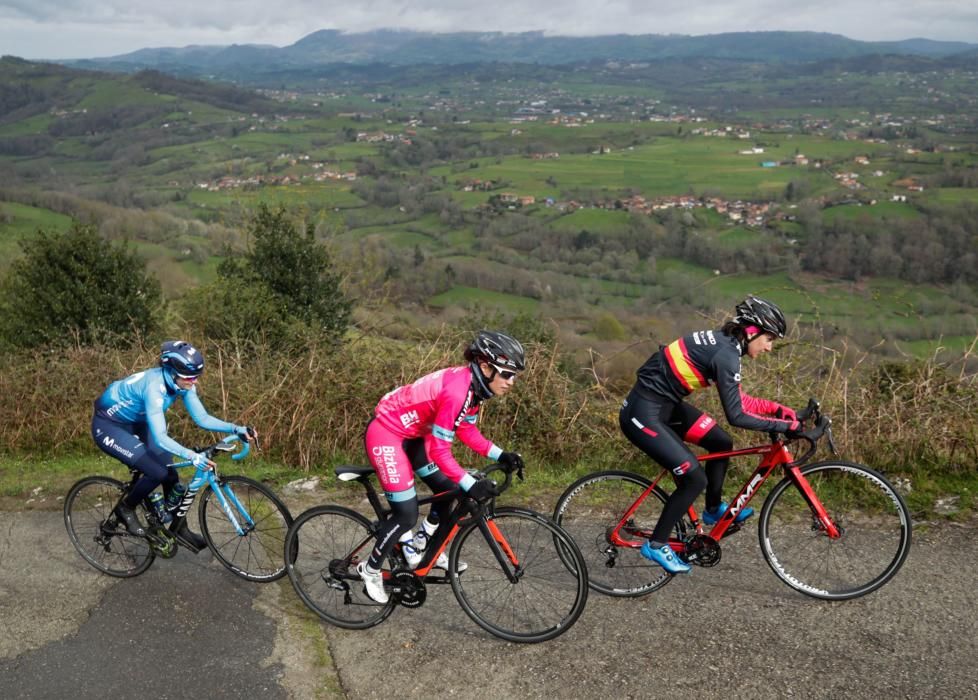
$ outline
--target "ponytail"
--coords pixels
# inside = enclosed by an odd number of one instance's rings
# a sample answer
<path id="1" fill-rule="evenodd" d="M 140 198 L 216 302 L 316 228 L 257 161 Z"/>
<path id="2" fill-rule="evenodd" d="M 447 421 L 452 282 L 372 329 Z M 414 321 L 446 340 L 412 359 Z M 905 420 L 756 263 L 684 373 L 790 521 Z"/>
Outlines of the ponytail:
<path id="1" fill-rule="evenodd" d="M 746 333 L 743 326 L 735 321 L 731 320 L 728 321 L 721 327 L 720 332 L 725 335 L 735 338 L 742 343 L 746 343 L 747 341 Z"/>

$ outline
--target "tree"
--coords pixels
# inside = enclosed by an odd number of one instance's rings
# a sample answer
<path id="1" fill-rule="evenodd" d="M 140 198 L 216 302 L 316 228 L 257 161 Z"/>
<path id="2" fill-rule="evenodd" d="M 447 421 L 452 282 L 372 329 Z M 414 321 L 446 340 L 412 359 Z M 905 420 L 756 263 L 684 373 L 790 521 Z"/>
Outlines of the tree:
<path id="1" fill-rule="evenodd" d="M 609 341 L 616 340 L 624 340 L 627 335 L 625 329 L 617 318 L 609 313 L 603 313 L 595 320 L 594 331 L 595 335 L 601 340 Z"/>
<path id="2" fill-rule="evenodd" d="M 237 255 L 231 254 L 219 265 L 217 282 L 188 296 L 184 307 L 206 335 L 214 338 L 266 342 L 281 349 L 290 346 L 305 332 L 336 338 L 346 330 L 352 304 L 341 291 L 339 275 L 333 271 L 329 251 L 315 239 L 314 226 L 308 223 L 304 231 L 298 230 L 283 206 L 273 210 L 262 203 L 252 217 L 249 229 L 251 244 L 247 252 Z"/>
<path id="3" fill-rule="evenodd" d="M 0 336 L 12 346 L 24 348 L 76 344 L 91 345 L 103 342 L 122 346 L 156 328 L 162 297 L 159 282 L 146 271 L 145 263 L 124 243 L 111 243 L 101 237 L 95 227 L 75 222 L 67 232 L 50 232 L 39 230 L 36 236 L 20 243 L 25 256 L 14 261 L 4 283 L 0 312 Z"/>

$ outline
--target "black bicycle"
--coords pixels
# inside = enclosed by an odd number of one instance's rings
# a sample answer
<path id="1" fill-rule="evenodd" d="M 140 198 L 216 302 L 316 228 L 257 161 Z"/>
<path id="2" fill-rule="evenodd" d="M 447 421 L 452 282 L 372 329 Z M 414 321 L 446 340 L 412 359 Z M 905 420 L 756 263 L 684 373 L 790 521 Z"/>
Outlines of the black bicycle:
<path id="1" fill-rule="evenodd" d="M 277 580 L 286 574 L 281 552 L 287 531 L 293 520 L 288 509 L 268 486 L 244 476 L 219 476 L 217 468 L 198 467 L 182 499 L 172 511 L 172 521 L 164 526 L 148 497 L 134 509 L 146 534 L 141 536 L 131 534 L 114 510 L 142 474 L 130 467 L 131 479 L 128 484 L 107 476 L 88 476 L 75 483 L 66 496 L 64 506 L 65 525 L 74 547 L 87 562 L 103 573 L 118 577 L 134 577 L 146 571 L 157 557 L 172 558 L 181 546 L 195 552 L 201 551 L 189 543 L 177 540 L 175 534 L 185 520 L 199 492 L 203 491 L 198 511 L 202 534 L 213 555 L 233 573 L 247 580 L 261 582 Z M 239 437 L 232 435 L 208 447 L 194 449 L 212 460 L 220 453 L 234 452 Z M 231 456 L 235 460 L 243 459 L 249 452 L 248 443 L 241 443 L 241 449 Z M 190 461 L 171 464 L 174 469 L 192 465 Z"/>
<path id="2" fill-rule="evenodd" d="M 371 482 L 372 467 L 341 466 L 334 470 L 341 481 L 355 481 L 363 486 L 377 519 L 373 522 L 354 510 L 336 505 L 315 506 L 298 516 L 287 534 L 284 551 L 289 578 L 302 601 L 328 623 L 350 629 L 365 629 L 383 622 L 397 606 L 416 608 L 425 603 L 428 584 L 449 584 L 462 608 L 480 627 L 508 641 L 530 643 L 551 640 L 569 629 L 582 614 L 588 595 L 586 564 L 577 546 L 567 534 L 547 516 L 524 508 L 496 507 L 494 499 L 479 503 L 458 489 L 419 499 L 419 505 L 457 499 L 457 505 L 431 538 L 421 562 L 413 571 L 407 564 L 399 544 L 394 548 L 382 567 L 385 586 L 390 588 L 389 602 L 381 605 L 367 597 L 355 566 L 367 559 L 373 546 L 378 523 L 391 516 Z M 513 468 L 496 463 L 484 475 L 500 470 L 506 474 L 499 493 L 510 487 Z M 432 574 L 435 562 L 448 547 L 448 573 Z M 459 562 L 464 560 L 469 566 L 459 573 Z"/>

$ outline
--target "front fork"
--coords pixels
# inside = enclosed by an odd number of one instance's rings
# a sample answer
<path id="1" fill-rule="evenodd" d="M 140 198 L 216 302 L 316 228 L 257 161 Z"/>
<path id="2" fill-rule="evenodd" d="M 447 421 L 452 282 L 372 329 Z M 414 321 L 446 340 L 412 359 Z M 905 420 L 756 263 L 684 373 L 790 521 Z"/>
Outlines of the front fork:
<path id="1" fill-rule="evenodd" d="M 227 482 L 217 479 L 211 474 L 208 480 L 210 487 L 217 499 L 220 506 L 239 536 L 245 536 L 255 528 L 255 523 L 251 516 L 241 503 Z"/>
<path id="2" fill-rule="evenodd" d="M 826 510 L 811 485 L 802 473 L 800 467 L 787 467 L 788 476 L 800 491 L 812 513 L 814 526 L 823 532 L 831 539 L 839 539 L 843 533 Z"/>

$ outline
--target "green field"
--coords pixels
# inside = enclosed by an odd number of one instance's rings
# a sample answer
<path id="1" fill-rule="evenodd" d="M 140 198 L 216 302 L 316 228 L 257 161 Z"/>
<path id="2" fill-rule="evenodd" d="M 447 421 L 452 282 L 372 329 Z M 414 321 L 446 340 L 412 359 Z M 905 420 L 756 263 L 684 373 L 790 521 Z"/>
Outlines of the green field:
<path id="1" fill-rule="evenodd" d="M 50 231 L 60 231 L 67 230 L 71 224 L 71 218 L 67 216 L 48 210 L 12 202 L 0 202 L 0 268 L 6 268 L 13 257 L 19 254 L 18 242 L 35 234 L 38 229 Z"/>
<path id="2" fill-rule="evenodd" d="M 584 230 L 594 233 L 604 233 L 621 229 L 627 224 L 627 220 L 630 214 L 625 211 L 608 210 L 604 209 L 584 208 L 555 218 L 551 225 L 554 230 L 576 233 Z"/>
<path id="3" fill-rule="evenodd" d="M 539 304 L 537 300 L 519 296 L 470 287 L 458 286 L 429 299 L 428 304 L 433 307 L 458 306 L 468 308 L 481 308 L 488 306 L 515 313 L 527 313 L 532 314 L 537 311 Z"/>
<path id="4" fill-rule="evenodd" d="M 928 200 L 932 200 L 939 204 L 952 205 L 967 203 L 974 205 L 978 205 L 978 188 L 940 188 L 925 193 Z"/>
<path id="5" fill-rule="evenodd" d="M 561 192 L 598 190 L 613 198 L 628 189 L 639 191 L 647 197 L 686 194 L 717 194 L 732 198 L 763 198 L 779 195 L 791 180 L 807 179 L 812 182 L 814 194 L 834 188 L 830 173 L 806 166 L 786 165 L 770 168 L 761 167 L 761 161 L 789 161 L 800 153 L 814 160 L 847 161 L 859 155 L 873 155 L 886 149 L 883 145 L 808 137 L 787 138 L 781 134 L 757 134 L 757 140 L 768 144 L 762 154 L 742 155 L 740 151 L 749 148 L 755 141 L 727 137 L 695 136 L 687 138 L 658 138 L 651 144 L 622 147 L 608 146 L 603 153 L 560 153 L 560 158 L 535 160 L 521 156 L 504 158 L 501 163 L 484 159 L 463 173 L 452 173 L 449 168 L 434 168 L 431 173 L 451 180 L 499 180 L 507 183 L 506 190 L 539 198 L 559 196 Z M 470 205 L 480 199 L 475 193 L 459 193 L 459 200 Z M 601 138 L 594 149 L 603 148 Z"/>
<path id="6" fill-rule="evenodd" d="M 830 223 L 839 219 L 854 220 L 863 219 L 869 221 L 878 221 L 882 223 L 888 220 L 909 220 L 922 218 L 923 214 L 910 203 L 904 202 L 883 201 L 870 205 L 856 204 L 832 207 L 823 211 L 823 221 Z"/>
<path id="7" fill-rule="evenodd" d="M 874 336 L 915 354 L 929 353 L 941 342 L 958 349 L 972 336 L 978 312 L 970 280 L 930 275 L 946 284 L 918 284 L 869 277 L 861 270 L 839 273 L 834 260 L 805 268 L 804 257 L 820 228 L 870 241 L 890 224 L 916 236 L 940 216 L 978 202 L 978 188 L 949 186 L 972 183 L 978 156 L 974 110 L 962 106 L 975 99 L 973 82 L 955 71 L 929 75 L 926 87 L 893 70 L 794 75 L 786 68 L 760 81 L 761 66 L 674 65 L 684 76 L 657 76 L 650 66 L 584 66 L 563 72 L 539 66 L 515 73 L 513 67 L 412 68 L 400 82 L 374 70 L 362 85 L 350 77 L 287 94 L 279 83 L 260 96 L 245 90 L 208 95 L 207 84 L 173 82 L 174 91 L 148 89 L 148 76 L 116 76 L 0 61 L 0 76 L 15 85 L 24 69 L 36 76 L 28 87 L 44 105 L 31 104 L 0 119 L 0 166 L 10 173 L 11 202 L 0 204 L 0 252 L 7 262 L 18 253 L 16 242 L 39 228 L 64 229 L 71 218 L 31 207 L 31 193 L 69 194 L 61 208 L 103 225 L 112 237 L 127 236 L 170 294 L 213 279 L 224 244 L 243 245 L 248 214 L 259 204 L 282 205 L 329 237 L 339 259 L 357 274 L 356 256 L 368 249 L 383 259 L 409 303 L 440 310 L 476 304 L 509 312 L 531 311 L 590 329 L 594 315 L 616 315 L 638 327 L 663 315 L 708 314 L 749 292 L 773 295 L 803 324 L 831 324 L 868 342 Z M 689 195 L 725 199 L 735 213 L 757 202 L 770 206 L 768 218 L 741 223 L 707 205 L 627 212 L 619 201 L 633 194 L 651 200 Z M 961 237 L 961 224 L 943 222 L 946 239 L 930 243 L 931 250 Z M 493 191 L 463 192 L 461 186 L 475 179 L 497 181 Z M 313 178 L 324 169 L 357 174 L 356 181 Z M 498 202 L 501 194 L 535 197 L 528 206 Z M 859 186 L 846 187 L 836 175 L 857 173 Z M 927 181 L 924 192 L 908 192 L 907 179 Z"/>

